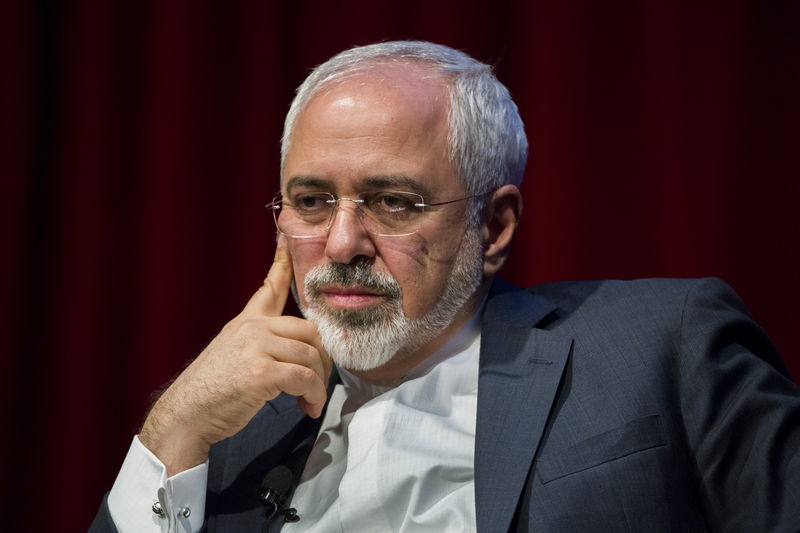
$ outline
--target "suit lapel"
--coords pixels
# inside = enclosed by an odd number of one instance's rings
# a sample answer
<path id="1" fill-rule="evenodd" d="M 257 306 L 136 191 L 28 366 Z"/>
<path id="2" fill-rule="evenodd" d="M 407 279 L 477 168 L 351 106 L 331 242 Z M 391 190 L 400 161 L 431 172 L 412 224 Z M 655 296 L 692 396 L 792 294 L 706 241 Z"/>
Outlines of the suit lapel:
<path id="1" fill-rule="evenodd" d="M 572 344 L 571 338 L 533 327 L 555 311 L 555 307 L 543 298 L 520 290 L 491 298 L 485 312 L 482 331 L 476 429 L 475 486 L 477 529 L 479 533 L 502 532 L 507 531 L 518 504 L 536 450 L 539 444 Z"/>
<path id="2" fill-rule="evenodd" d="M 280 531 L 284 521 L 281 516 L 274 517 L 265 530 L 265 512 L 258 496 L 264 476 L 276 465 L 286 466 L 294 473 L 287 502 L 291 501 L 292 495 L 300 479 L 304 465 L 312 448 L 325 413 L 317 419 L 308 418 L 298 407 L 296 397 L 281 394 L 265 406 L 245 429 L 235 436 L 217 445 L 215 453 L 224 456 L 219 462 L 225 465 L 220 483 L 212 483 L 211 472 L 209 479 L 209 491 L 207 499 L 207 531 Z M 335 368 L 329 380 L 328 400 L 339 378 Z"/>

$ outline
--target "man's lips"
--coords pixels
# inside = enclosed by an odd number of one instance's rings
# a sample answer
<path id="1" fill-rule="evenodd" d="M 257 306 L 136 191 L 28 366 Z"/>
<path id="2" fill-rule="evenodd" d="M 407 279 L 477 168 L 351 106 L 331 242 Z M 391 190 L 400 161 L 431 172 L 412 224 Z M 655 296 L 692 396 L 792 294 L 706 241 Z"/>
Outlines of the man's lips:
<path id="1" fill-rule="evenodd" d="M 373 290 L 361 287 L 347 287 L 329 286 L 321 289 L 320 293 L 327 304 L 338 308 L 357 309 L 374 305 L 382 301 L 385 297 L 381 294 Z"/>

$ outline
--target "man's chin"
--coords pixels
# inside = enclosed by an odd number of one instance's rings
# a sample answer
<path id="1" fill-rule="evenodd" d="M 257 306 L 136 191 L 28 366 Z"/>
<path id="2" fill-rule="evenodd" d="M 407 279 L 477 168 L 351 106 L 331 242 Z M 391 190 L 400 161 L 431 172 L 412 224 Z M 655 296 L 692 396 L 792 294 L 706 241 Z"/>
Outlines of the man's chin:
<path id="1" fill-rule="evenodd" d="M 408 331 L 408 322 L 401 316 L 396 316 L 396 309 L 382 309 L 378 311 L 373 307 L 362 309 L 344 309 L 314 305 L 303 310 L 307 319 L 316 325 L 326 351 L 337 366 L 354 371 L 363 371 L 376 369 L 388 363 L 396 357 L 400 348 L 409 344 Z"/>
<path id="2" fill-rule="evenodd" d="M 378 328 L 393 320 L 392 314 L 396 312 L 396 306 L 385 300 L 380 300 L 379 302 L 369 306 L 351 307 L 342 307 L 332 306 L 320 301 L 316 301 L 303 312 L 313 322 L 325 320 L 335 327 L 344 328 Z M 346 335 L 347 331 L 342 331 Z"/>
<path id="3" fill-rule="evenodd" d="M 373 357 L 354 357 L 349 354 L 337 354 L 337 357 L 331 356 L 333 362 L 337 368 L 341 368 L 353 373 L 360 372 L 367 372 L 379 369 L 387 365 L 395 359 L 395 355 L 391 355 L 384 359 L 378 360 Z"/>

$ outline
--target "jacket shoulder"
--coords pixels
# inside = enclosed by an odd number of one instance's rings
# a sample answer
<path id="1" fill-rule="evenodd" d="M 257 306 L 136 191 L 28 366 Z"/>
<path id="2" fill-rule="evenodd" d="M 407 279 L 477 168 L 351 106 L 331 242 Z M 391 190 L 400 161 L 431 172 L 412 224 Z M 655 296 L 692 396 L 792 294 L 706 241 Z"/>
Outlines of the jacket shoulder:
<path id="1" fill-rule="evenodd" d="M 712 277 L 704 278 L 648 278 L 628 280 L 587 280 L 554 282 L 536 285 L 523 289 L 529 293 L 541 295 L 553 301 L 580 301 L 585 300 L 592 296 L 610 300 L 614 300 L 635 297 L 661 297 L 673 295 L 684 296 L 689 292 L 728 293 L 734 293 L 733 289 L 721 279 Z"/>
<path id="2" fill-rule="evenodd" d="M 719 278 L 708 277 L 693 279 L 650 278 L 630 280 L 603 280 L 556 282 L 532 286 L 522 290 L 530 294 L 544 298 L 557 307 L 562 317 L 576 313 L 615 316 L 621 314 L 627 316 L 632 313 L 657 315 L 662 317 L 673 316 L 680 319 L 686 307 L 691 305 L 696 301 L 719 301 L 749 317 L 749 312 L 730 286 Z"/>

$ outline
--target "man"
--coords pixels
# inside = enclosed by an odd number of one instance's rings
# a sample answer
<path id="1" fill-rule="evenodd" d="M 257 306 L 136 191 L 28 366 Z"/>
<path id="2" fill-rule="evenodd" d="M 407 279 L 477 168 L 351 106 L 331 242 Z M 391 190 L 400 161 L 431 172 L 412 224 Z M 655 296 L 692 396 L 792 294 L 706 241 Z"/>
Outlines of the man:
<path id="1" fill-rule="evenodd" d="M 247 531 L 265 528 L 276 531 L 557 531 L 676 530 L 793 531 L 800 527 L 800 397 L 770 343 L 729 288 L 717 280 L 682 281 L 590 282 L 516 289 L 493 277 L 505 260 L 521 211 L 520 185 L 528 147 L 515 104 L 487 66 L 447 47 L 422 42 L 392 42 L 346 50 L 316 69 L 301 86 L 288 114 L 283 138 L 281 195 L 271 204 L 280 237 L 274 263 L 264 283 L 244 308 L 155 402 L 93 527 L 92 531 Z M 280 316 L 291 286 L 306 319 Z"/>

